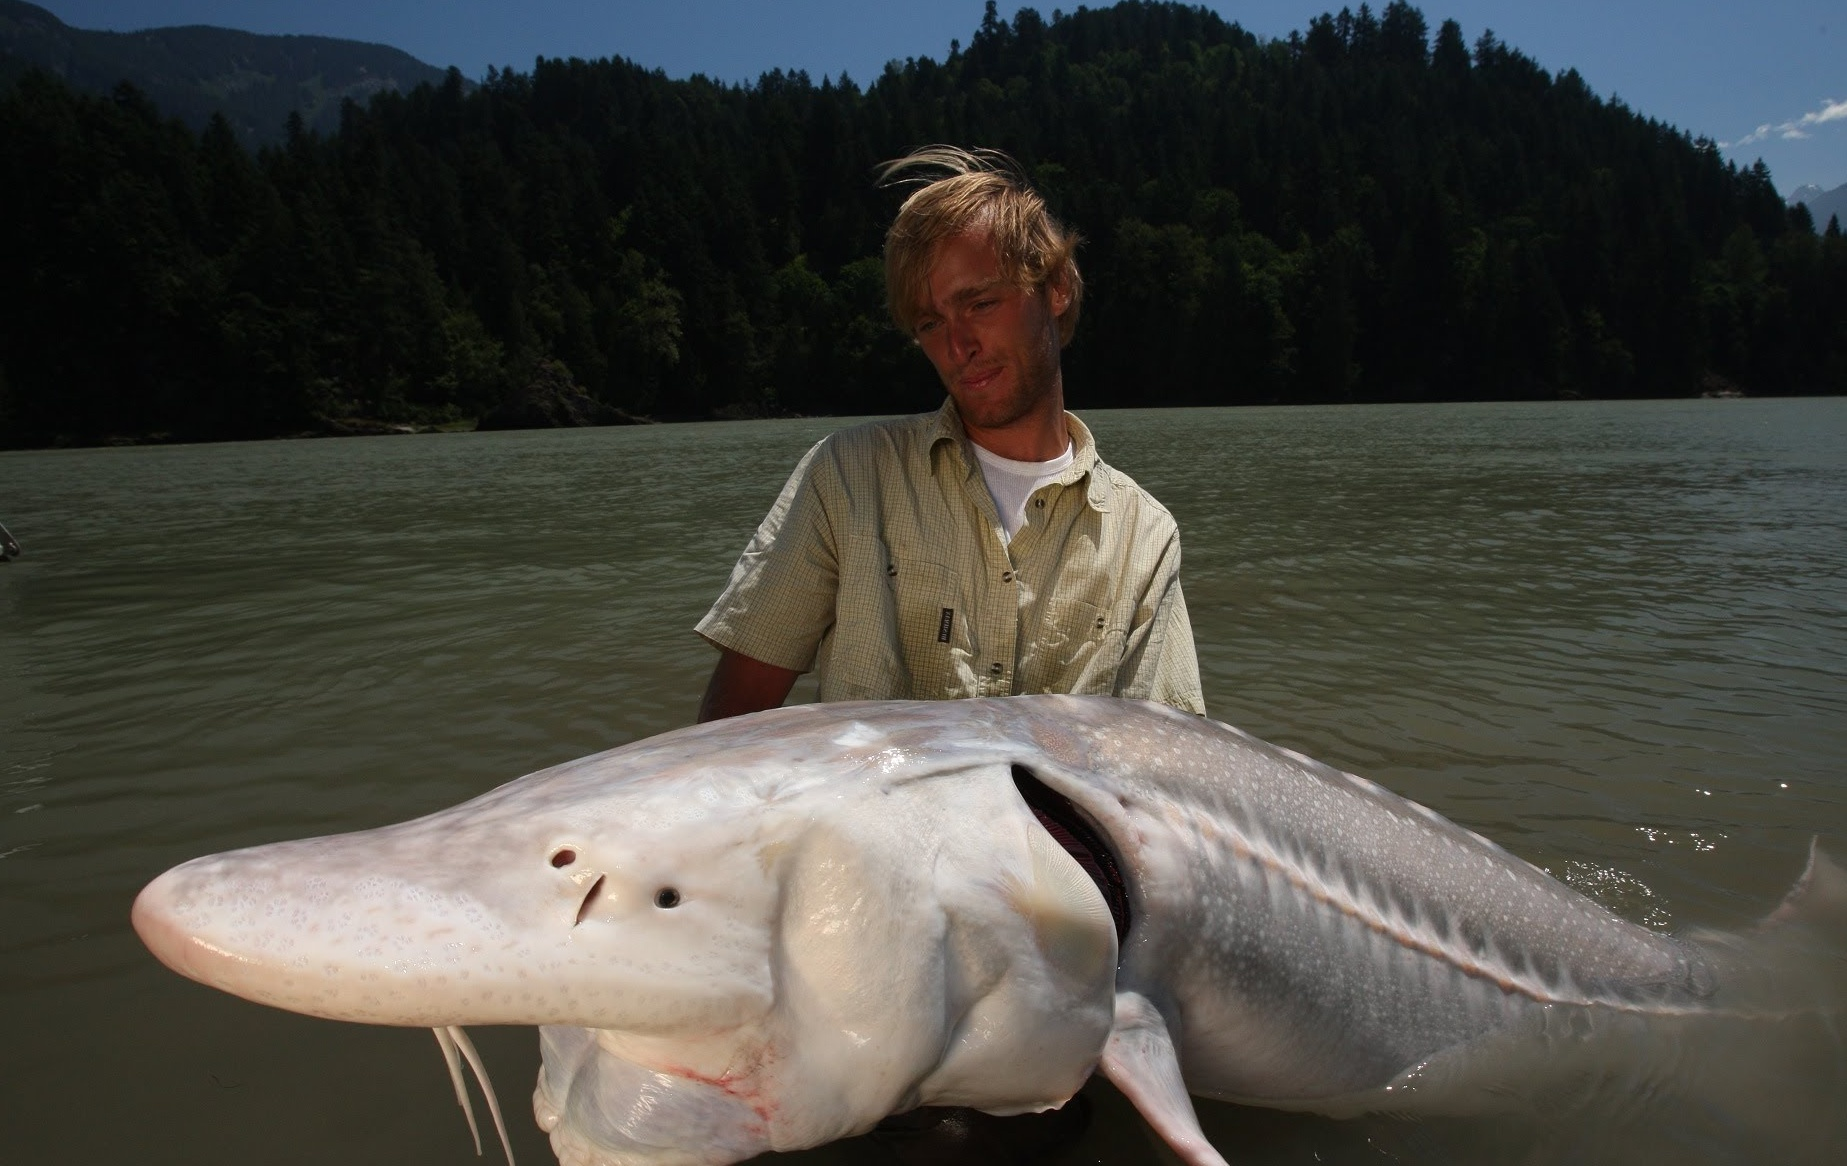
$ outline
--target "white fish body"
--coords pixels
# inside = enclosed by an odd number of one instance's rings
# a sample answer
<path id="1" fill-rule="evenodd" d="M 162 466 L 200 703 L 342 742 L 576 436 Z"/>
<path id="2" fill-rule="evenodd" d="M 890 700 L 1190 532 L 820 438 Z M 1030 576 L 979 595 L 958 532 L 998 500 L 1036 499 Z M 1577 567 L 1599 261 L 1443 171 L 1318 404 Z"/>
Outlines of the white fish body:
<path id="1" fill-rule="evenodd" d="M 1522 1036 L 1730 1007 L 1731 947 L 1680 941 L 1621 920 L 1497 846 L 1383 789 L 1227 727 L 1155 705 L 1087 697 L 1037 696 L 1001 700 L 808 705 L 677 731 L 523 777 L 462 805 L 393 827 L 241 850 L 188 862 L 153 881 L 135 902 L 134 924 L 151 951 L 177 972 L 251 1000 L 330 1019 L 417 1026 L 540 1024 L 544 1059 L 534 1109 L 565 1166 L 719 1164 L 846 1137 L 917 1105 L 959 1105 L 1012 1114 L 1060 1106 L 1099 1065 L 1188 1163 L 1222 1162 L 1199 1129 L 1187 1093 L 1338 1114 L 1383 1108 L 1444 1112 L 1479 1107 L 1479 1051 Z M 1129 917 L 1124 943 L 1098 882 L 1046 832 L 1021 792 L 1041 785 L 1078 811 L 1115 860 Z M 1838 901 L 1838 872 L 1819 856 L 1806 882 Z"/>

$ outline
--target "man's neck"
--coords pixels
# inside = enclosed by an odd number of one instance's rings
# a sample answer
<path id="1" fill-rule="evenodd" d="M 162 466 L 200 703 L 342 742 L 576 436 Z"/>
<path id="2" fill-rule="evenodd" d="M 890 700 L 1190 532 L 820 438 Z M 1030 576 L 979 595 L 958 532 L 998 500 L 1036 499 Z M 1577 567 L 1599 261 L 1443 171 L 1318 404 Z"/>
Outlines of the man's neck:
<path id="1" fill-rule="evenodd" d="M 964 423 L 965 432 L 972 443 L 1001 457 L 1024 462 L 1044 462 L 1060 457 L 1071 445 L 1072 439 L 1066 422 L 1061 393 L 1055 392 L 1048 396 L 1042 407 L 1006 426 L 995 428 L 978 428 Z"/>

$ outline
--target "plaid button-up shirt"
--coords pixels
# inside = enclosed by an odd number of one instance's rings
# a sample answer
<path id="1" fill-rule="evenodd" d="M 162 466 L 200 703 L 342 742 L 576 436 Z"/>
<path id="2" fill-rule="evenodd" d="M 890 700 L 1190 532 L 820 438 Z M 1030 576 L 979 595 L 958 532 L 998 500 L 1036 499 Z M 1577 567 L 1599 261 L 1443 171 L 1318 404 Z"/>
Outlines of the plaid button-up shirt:
<path id="1" fill-rule="evenodd" d="M 819 668 L 819 700 L 938 699 L 1051 692 L 1114 695 L 1161 701 L 1188 712 L 1205 713 L 1193 638 L 1178 575 L 1181 548 L 1172 515 L 1136 483 L 1098 458 L 1092 434 L 1076 417 L 1066 414 L 1074 444 L 1072 465 L 1026 501 L 1026 525 L 1008 541 L 953 404 L 934 413 L 868 424 L 830 434 L 805 454 L 738 561 L 728 585 L 696 629 L 715 645 L 799 673 Z"/>

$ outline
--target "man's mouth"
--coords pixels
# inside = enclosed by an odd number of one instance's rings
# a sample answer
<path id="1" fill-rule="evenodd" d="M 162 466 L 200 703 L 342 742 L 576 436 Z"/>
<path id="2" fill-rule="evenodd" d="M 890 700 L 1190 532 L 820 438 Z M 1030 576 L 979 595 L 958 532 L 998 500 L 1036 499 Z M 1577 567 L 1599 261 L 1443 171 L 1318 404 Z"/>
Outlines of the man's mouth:
<path id="1" fill-rule="evenodd" d="M 960 379 L 961 387 L 966 391 L 978 391 L 987 387 L 998 378 L 1002 370 L 997 368 L 971 371 L 964 374 Z"/>

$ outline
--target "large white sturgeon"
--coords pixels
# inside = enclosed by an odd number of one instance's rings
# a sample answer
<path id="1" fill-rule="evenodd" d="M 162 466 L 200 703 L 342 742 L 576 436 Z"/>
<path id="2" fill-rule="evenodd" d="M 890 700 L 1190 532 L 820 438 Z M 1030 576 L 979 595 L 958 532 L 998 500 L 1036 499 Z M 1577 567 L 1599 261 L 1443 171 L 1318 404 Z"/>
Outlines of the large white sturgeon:
<path id="1" fill-rule="evenodd" d="M 1676 939 L 1624 921 L 1492 843 L 1384 789 L 1228 727 L 1157 706 L 1102 698 L 1042 696 L 999 700 L 802 706 L 674 732 L 526 776 L 464 804 L 400 825 L 201 857 L 160 876 L 135 901 L 133 923 L 150 950 L 181 974 L 254 1001 L 334 1020 L 435 1027 L 465 1108 L 457 1048 L 475 1060 L 459 1025 L 544 1025 L 535 1112 L 566 1165 L 727 1163 L 861 1133 L 889 1114 L 928 1104 L 1020 1113 L 1062 1105 L 1099 1065 L 1187 1163 L 1223 1162 L 1199 1129 L 1188 1094 L 1345 1115 L 1373 1109 L 1464 1112 L 1505 1099 L 1505 1080 L 1485 1088 L 1478 1069 L 1516 1050 L 1543 1055 L 1632 1023 L 1764 1009 L 1753 990 L 1756 942 Z M 1778 916 L 1794 921 L 1839 910 L 1841 874 L 1819 854 Z"/>

